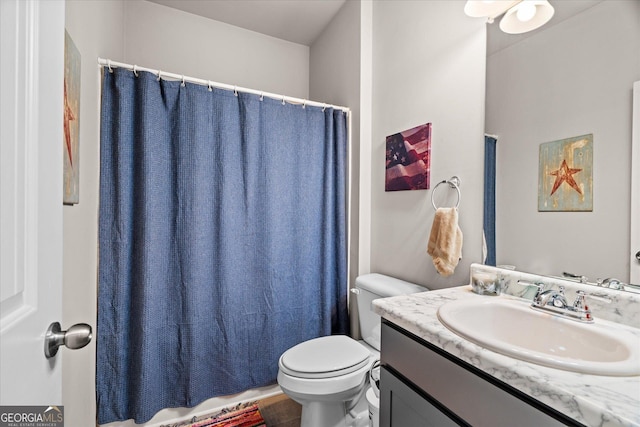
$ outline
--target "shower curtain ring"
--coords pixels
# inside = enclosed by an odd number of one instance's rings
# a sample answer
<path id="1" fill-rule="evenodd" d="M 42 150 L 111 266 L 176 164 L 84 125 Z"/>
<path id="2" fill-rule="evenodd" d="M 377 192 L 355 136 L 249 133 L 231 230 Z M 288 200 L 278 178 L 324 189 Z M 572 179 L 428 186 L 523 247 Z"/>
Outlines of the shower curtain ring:
<path id="1" fill-rule="evenodd" d="M 185 87 L 186 86 L 185 81 L 185 77 L 186 76 L 182 75 L 181 83 L 181 87 Z"/>
<path id="2" fill-rule="evenodd" d="M 261 93 L 260 96 L 259 100 L 262 101 L 264 100 L 264 93 Z"/>
<path id="3" fill-rule="evenodd" d="M 285 105 L 285 96 L 283 96 L 282 99 L 282 105 Z"/>
<path id="4" fill-rule="evenodd" d="M 107 61 L 107 65 L 110 73 L 113 73 L 113 70 L 111 66 L 111 61 L 109 58 Z"/>
<path id="5" fill-rule="evenodd" d="M 237 86 L 234 86 L 234 94 L 237 98 L 238 95 Z"/>
<path id="6" fill-rule="evenodd" d="M 138 78 L 137 65 L 134 65 L 133 68 L 133 72 L 136 78 L 137 76 Z"/>
<path id="7" fill-rule="evenodd" d="M 305 109 L 306 109 L 306 104 L 307 100 L 306 99 L 303 101 L 303 105 L 302 108 Z"/>
<path id="8" fill-rule="evenodd" d="M 157 76 L 157 80 L 158 82 L 161 81 L 161 70 L 158 70 Z"/>
<path id="9" fill-rule="evenodd" d="M 208 91 L 212 92 L 213 91 L 212 87 L 212 83 L 209 79 L 208 84 Z"/>

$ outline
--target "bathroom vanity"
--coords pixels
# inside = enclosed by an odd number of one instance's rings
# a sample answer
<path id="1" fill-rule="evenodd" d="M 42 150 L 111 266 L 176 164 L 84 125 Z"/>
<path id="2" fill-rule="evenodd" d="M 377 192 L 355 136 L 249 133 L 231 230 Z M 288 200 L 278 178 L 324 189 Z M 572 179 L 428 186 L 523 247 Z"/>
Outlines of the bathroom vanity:
<path id="1" fill-rule="evenodd" d="M 376 300 L 373 304 L 375 311 L 382 316 L 381 387 L 380 426 L 454 426 L 458 425 L 485 426 L 631 426 L 640 427 L 640 376 L 616 376 L 594 375 L 553 368 L 509 357 L 473 343 L 449 330 L 438 318 L 438 309 L 446 303 L 463 299 L 511 298 L 522 303 L 522 299 L 510 295 L 505 297 L 480 296 L 471 292 L 471 285 L 411 295 Z M 620 302 L 618 295 L 614 294 L 610 318 L 624 312 L 614 304 L 623 304 L 626 309 L 639 304 L 634 295 L 631 302 Z M 631 312 L 628 325 L 635 326 L 636 314 Z M 636 333 L 640 334 L 640 330 L 623 326 Z M 594 317 L 598 320 L 598 310 L 594 308 Z M 550 329 L 549 334 L 559 333 Z"/>

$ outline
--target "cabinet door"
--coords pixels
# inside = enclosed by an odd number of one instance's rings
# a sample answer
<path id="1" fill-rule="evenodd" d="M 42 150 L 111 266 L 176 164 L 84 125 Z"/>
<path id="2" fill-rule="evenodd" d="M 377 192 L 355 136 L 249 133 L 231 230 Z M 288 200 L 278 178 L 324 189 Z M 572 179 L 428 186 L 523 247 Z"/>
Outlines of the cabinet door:
<path id="1" fill-rule="evenodd" d="M 415 391 L 383 366 L 381 369 L 380 391 L 381 395 L 380 422 L 380 427 L 450 427 L 462 425 L 469 425 L 463 422 L 455 422 L 452 419 L 424 397 Z"/>
<path id="2" fill-rule="evenodd" d="M 476 427 L 501 427 L 505 426 L 530 427 L 584 426 L 579 423 L 460 360 L 439 349 L 431 344 L 388 322 L 382 322 L 382 343 L 381 362 L 389 371 L 423 396 L 428 397 L 437 408 L 462 425 L 472 425 Z M 412 427 L 436 425 L 442 424 L 408 424 L 402 423 L 395 426 Z M 384 406 L 385 396 L 381 396 L 381 411 Z M 384 381 L 381 377 L 381 389 L 385 387 Z"/>

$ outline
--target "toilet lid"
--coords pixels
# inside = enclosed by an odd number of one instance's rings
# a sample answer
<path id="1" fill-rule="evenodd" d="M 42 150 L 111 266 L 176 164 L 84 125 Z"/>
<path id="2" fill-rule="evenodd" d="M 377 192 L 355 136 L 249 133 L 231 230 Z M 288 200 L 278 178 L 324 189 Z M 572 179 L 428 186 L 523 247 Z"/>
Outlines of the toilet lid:
<path id="1" fill-rule="evenodd" d="M 367 349 L 356 341 L 345 335 L 336 335 L 317 338 L 299 344 L 286 351 L 281 357 L 280 364 L 282 371 L 288 375 L 307 378 L 329 378 L 348 374 L 368 365 L 370 353 Z"/>

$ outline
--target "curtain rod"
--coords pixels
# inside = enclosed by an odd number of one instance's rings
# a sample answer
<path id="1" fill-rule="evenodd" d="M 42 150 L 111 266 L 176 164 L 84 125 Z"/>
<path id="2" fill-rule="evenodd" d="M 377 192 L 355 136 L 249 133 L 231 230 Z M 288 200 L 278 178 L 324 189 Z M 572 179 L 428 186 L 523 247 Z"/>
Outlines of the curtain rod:
<path id="1" fill-rule="evenodd" d="M 145 71 L 157 75 L 159 78 L 164 77 L 173 79 L 184 82 L 188 82 L 213 88 L 212 87 L 233 91 L 253 94 L 279 100 L 293 104 L 306 105 L 325 108 L 331 108 L 349 113 L 350 109 L 347 107 L 339 106 L 318 102 L 282 95 L 235 86 L 187 76 L 138 66 L 114 61 L 98 57 L 98 62 L 99 66 L 111 68 L 122 68 L 130 70 L 135 73 L 138 71 Z"/>

